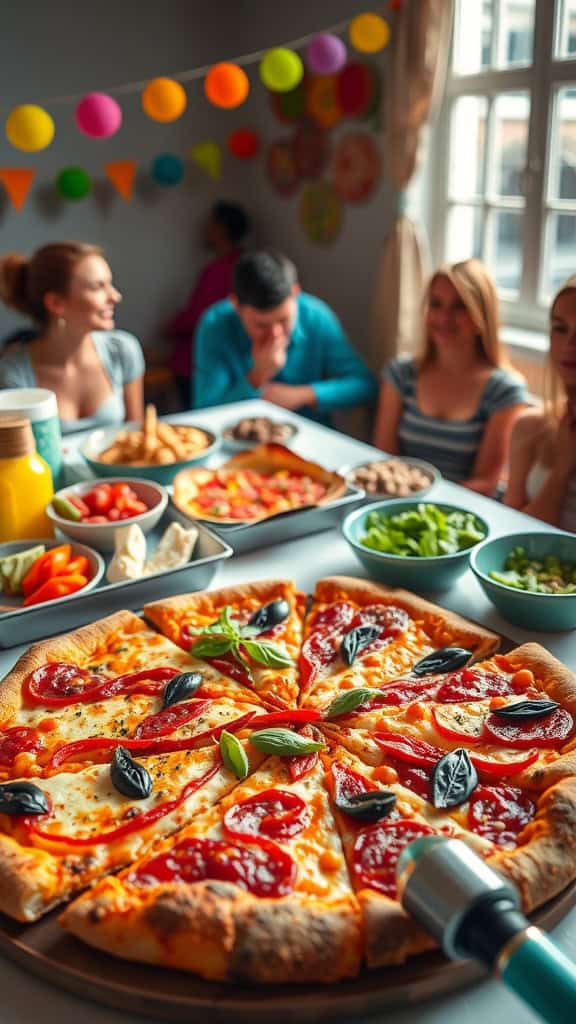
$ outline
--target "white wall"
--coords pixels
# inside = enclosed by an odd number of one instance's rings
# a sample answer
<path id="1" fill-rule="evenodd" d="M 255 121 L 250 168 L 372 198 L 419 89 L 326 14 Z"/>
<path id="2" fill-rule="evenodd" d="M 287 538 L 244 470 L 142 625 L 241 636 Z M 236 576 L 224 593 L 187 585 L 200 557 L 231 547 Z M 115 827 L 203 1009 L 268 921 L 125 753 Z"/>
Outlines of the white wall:
<path id="1" fill-rule="evenodd" d="M 283 249 L 297 262 L 304 287 L 330 301 L 361 349 L 369 328 L 371 294 L 377 256 L 394 211 L 395 198 L 385 182 L 367 204 L 346 207 L 344 227 L 336 245 L 319 246 L 307 240 L 297 221 L 297 199 L 278 198 L 265 177 L 263 159 L 245 164 L 225 155 L 222 181 L 212 182 L 190 163 L 184 183 L 173 189 L 160 189 L 141 171 L 132 203 L 126 204 L 106 181 L 101 166 L 109 160 L 135 158 L 145 169 L 159 152 L 172 151 L 184 157 L 191 144 L 210 139 L 223 143 L 233 128 L 249 125 L 261 130 L 264 140 L 283 137 L 290 128 L 273 119 L 264 89 L 255 83 L 248 101 L 239 111 L 218 111 L 205 100 L 200 82 L 188 86 L 189 105 L 185 116 L 173 125 L 159 125 L 143 115 L 138 94 L 120 97 L 125 119 L 120 133 L 108 140 L 87 139 L 74 128 L 74 105 L 45 103 L 56 120 L 56 139 L 46 151 L 28 155 L 13 149 L 1 133 L 0 166 L 30 166 L 38 173 L 25 208 L 18 214 L 0 192 L 0 251 L 30 251 L 45 242 L 70 238 L 94 242 L 105 247 L 124 298 L 118 324 L 138 334 L 146 346 L 161 343 L 160 324 L 182 302 L 205 255 L 197 247 L 196 228 L 213 198 L 241 200 L 254 218 L 257 241 Z M 180 71 L 280 43 L 320 29 L 367 9 L 366 0 L 314 0 L 314 4 L 285 4 L 275 0 L 217 0 L 213 2 L 106 0 L 79 6 L 76 0 L 31 0 L 27 3 L 4 0 L 2 23 L 2 120 L 18 102 L 45 102 L 50 97 L 82 93 Z M 96 179 L 93 194 L 78 204 L 59 200 L 52 183 L 61 167 L 77 164 Z M 0 336 L 22 320 L 0 307 Z"/>

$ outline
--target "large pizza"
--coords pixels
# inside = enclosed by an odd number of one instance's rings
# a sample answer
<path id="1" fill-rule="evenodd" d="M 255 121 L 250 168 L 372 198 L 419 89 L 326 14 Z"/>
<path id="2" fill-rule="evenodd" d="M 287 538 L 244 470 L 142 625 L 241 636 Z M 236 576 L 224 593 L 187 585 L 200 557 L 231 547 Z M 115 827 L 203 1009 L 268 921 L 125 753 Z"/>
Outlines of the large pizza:
<path id="1" fill-rule="evenodd" d="M 206 979 L 249 982 L 332 981 L 356 975 L 363 967 L 399 963 L 432 947 L 432 940 L 404 913 L 396 897 L 395 868 L 399 853 L 410 840 L 433 833 L 458 836 L 518 885 L 527 912 L 562 891 L 576 875 L 576 678 L 536 643 L 498 655 L 497 636 L 407 592 L 352 578 L 321 579 L 309 601 L 289 580 L 269 580 L 156 602 L 145 608 L 146 621 L 126 611 L 30 649 L 0 685 L 0 911 L 29 923 L 69 900 L 59 918 L 62 926 L 81 940 L 121 958 L 192 971 Z"/>

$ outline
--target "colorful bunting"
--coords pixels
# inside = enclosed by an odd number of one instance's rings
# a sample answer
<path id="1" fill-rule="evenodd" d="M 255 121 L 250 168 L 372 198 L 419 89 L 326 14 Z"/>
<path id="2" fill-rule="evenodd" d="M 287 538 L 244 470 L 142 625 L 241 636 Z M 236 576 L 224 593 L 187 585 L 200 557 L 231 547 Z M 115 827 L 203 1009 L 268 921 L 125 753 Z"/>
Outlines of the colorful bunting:
<path id="1" fill-rule="evenodd" d="M 0 178 L 5 190 L 13 205 L 17 210 L 21 210 L 26 200 L 30 188 L 36 172 L 34 170 L 26 168 L 0 168 Z"/>
<path id="2" fill-rule="evenodd" d="M 221 150 L 218 144 L 214 142 L 202 142 L 194 145 L 190 150 L 190 158 L 195 163 L 211 178 L 215 180 L 219 179 L 221 175 Z"/>
<path id="3" fill-rule="evenodd" d="M 104 166 L 104 171 L 109 179 L 115 187 L 117 191 L 126 201 L 130 201 L 132 196 L 133 186 L 136 170 L 136 160 L 127 159 L 129 160 L 116 161 L 108 163 Z"/>

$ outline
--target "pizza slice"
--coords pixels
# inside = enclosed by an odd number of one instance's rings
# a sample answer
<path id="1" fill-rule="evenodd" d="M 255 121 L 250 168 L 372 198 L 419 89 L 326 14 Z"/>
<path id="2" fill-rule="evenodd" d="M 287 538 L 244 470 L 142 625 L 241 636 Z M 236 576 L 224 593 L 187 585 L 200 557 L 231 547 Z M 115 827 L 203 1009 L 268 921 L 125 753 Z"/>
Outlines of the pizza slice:
<path id="1" fill-rule="evenodd" d="M 245 693 L 256 694 L 265 701 L 279 707 L 296 706 L 299 692 L 297 661 L 301 645 L 305 596 L 297 591 L 290 580 L 264 580 L 212 591 L 183 595 L 146 605 L 144 615 L 175 643 L 245 689 Z"/>
<path id="2" fill-rule="evenodd" d="M 180 737 L 204 732 L 264 709 L 257 695 L 222 675 L 204 661 L 196 660 L 130 612 L 122 611 L 68 634 L 33 645 L 5 678 L 0 689 L 0 780 L 40 776 L 60 748 L 84 742 L 86 752 L 96 749 L 92 741 L 99 737 L 132 742 L 176 733 Z"/>
<path id="3" fill-rule="evenodd" d="M 404 590 L 390 588 L 364 580 L 346 577 L 328 577 L 317 583 L 312 606 L 305 623 L 304 637 L 299 662 L 301 687 L 300 701 L 308 706 L 325 707 L 340 693 L 358 686 L 376 686 L 388 679 L 394 679 L 412 670 L 425 657 L 438 653 L 433 662 L 447 669 L 487 656 L 498 648 L 499 638 L 491 632 Z"/>
<path id="4" fill-rule="evenodd" d="M 225 767 L 218 746 L 196 750 L 184 750 L 135 759 L 124 747 L 115 748 L 109 762 L 33 780 L 11 780 L 0 785 L 0 910 L 21 921 L 33 921 L 101 875 L 132 861 L 148 849 L 154 840 L 178 830 L 218 800 L 238 783 L 237 776 L 230 767 Z M 247 773 L 262 761 L 262 755 L 238 741 Z"/>
<path id="5" fill-rule="evenodd" d="M 192 971 L 207 979 L 265 983 L 314 981 L 329 982 L 357 974 L 361 956 L 361 932 L 358 906 L 351 889 L 342 848 L 323 783 L 324 768 L 313 751 L 295 761 L 276 756 L 268 758 L 254 774 L 186 828 L 119 875 L 104 879 L 66 909 L 61 919 L 63 926 L 86 942 L 119 957 Z"/>

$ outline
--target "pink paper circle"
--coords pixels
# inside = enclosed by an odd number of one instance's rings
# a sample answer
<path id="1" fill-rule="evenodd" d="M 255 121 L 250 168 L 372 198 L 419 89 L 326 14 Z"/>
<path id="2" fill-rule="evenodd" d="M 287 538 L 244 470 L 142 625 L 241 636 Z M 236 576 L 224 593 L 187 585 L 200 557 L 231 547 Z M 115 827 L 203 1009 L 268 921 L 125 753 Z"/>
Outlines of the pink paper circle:
<path id="1" fill-rule="evenodd" d="M 114 135 L 120 127 L 122 122 L 122 112 L 118 103 L 109 95 L 98 92 L 92 92 L 84 97 L 79 103 L 76 109 L 76 120 L 79 130 L 90 137 L 103 138 Z"/>
<path id="2" fill-rule="evenodd" d="M 335 73 L 341 69 L 346 62 L 347 54 L 345 43 L 337 36 L 330 33 L 319 33 L 310 42 L 305 53 L 305 61 L 309 70 L 316 74 L 322 75 Z"/>

